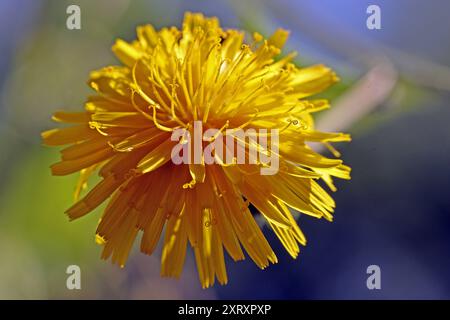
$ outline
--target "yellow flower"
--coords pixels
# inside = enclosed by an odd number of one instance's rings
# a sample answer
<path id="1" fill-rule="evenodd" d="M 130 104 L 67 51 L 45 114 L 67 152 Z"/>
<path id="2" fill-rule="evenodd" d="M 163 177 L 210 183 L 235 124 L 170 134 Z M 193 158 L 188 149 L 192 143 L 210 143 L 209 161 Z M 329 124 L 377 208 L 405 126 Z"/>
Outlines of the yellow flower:
<path id="1" fill-rule="evenodd" d="M 327 100 L 304 100 L 309 96 L 320 92 L 338 80 L 333 71 L 322 65 L 300 68 L 291 63 L 294 52 L 276 60 L 289 34 L 280 28 L 267 40 L 256 32 L 250 44 L 244 44 L 244 34 L 236 30 L 222 30 L 217 18 L 206 18 L 202 15 L 187 13 L 181 31 L 175 27 L 156 30 L 150 25 L 137 27 L 137 40 L 130 43 L 118 39 L 112 49 L 123 65 L 106 67 L 90 74 L 89 85 L 98 93 L 88 98 L 84 113 L 56 112 L 52 119 L 72 126 L 45 131 L 42 135 L 45 144 L 51 146 L 71 145 L 60 151 L 62 160 L 51 167 L 54 176 L 81 172 L 75 195 L 77 199 L 91 174 L 97 171 L 102 180 L 66 212 L 72 220 L 87 214 L 111 197 L 98 226 L 96 240 L 104 246 L 102 257 L 124 266 L 138 232 L 142 230 L 141 251 L 147 254 L 153 253 L 164 230 L 161 275 L 178 277 L 182 272 L 188 241 L 194 252 L 202 287 L 212 286 L 216 277 L 221 284 L 227 283 L 223 248 L 236 261 L 244 259 L 244 250 L 261 269 L 278 261 L 248 206 L 253 205 L 265 219 L 292 257 L 297 257 L 300 244 L 305 246 L 306 241 L 290 210 L 295 210 L 310 216 L 332 220 L 334 201 L 317 181 L 322 180 L 334 191 L 332 176 L 349 180 L 350 169 L 338 159 L 327 158 L 313 151 L 307 142 L 320 142 L 335 152 L 329 143 L 351 140 L 347 134 L 315 131 L 311 114 L 329 107 Z M 180 128 L 193 135 L 194 122 L 200 122 L 205 129 L 217 127 L 219 134 L 227 130 L 252 129 L 254 139 L 236 142 L 249 150 L 252 145 L 262 154 L 278 156 L 279 169 L 275 175 L 262 175 L 259 169 L 268 165 L 259 160 L 253 163 L 230 163 L 216 155 L 216 163 L 206 164 L 203 157 L 199 163 L 175 164 L 171 159 L 175 145 L 186 145 L 186 141 L 172 141 L 171 134 Z M 279 137 L 278 151 L 263 148 L 260 141 L 276 139 L 263 130 L 276 129 Z"/>

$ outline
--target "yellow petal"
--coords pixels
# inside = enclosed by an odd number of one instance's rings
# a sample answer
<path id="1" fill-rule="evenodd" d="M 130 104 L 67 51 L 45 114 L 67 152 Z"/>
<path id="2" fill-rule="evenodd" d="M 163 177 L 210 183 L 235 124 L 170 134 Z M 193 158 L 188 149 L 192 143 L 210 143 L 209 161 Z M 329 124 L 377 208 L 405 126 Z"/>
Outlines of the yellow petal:
<path id="1" fill-rule="evenodd" d="M 289 31 L 279 28 L 281 29 L 277 29 L 272 36 L 268 39 L 268 43 L 280 49 L 283 47 L 289 36 Z"/>
<path id="2" fill-rule="evenodd" d="M 132 45 L 120 39 L 116 41 L 117 42 L 113 45 L 112 49 L 115 54 L 123 63 L 129 67 L 133 67 L 137 60 L 138 61 L 142 56 L 142 52 L 137 49 Z"/>

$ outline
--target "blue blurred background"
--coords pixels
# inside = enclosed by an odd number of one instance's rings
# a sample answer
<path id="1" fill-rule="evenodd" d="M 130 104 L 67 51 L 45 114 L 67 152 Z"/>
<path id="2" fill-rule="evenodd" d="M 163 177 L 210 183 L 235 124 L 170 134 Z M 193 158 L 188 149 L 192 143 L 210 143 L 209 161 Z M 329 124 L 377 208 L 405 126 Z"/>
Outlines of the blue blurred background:
<path id="1" fill-rule="evenodd" d="M 67 1 L 1 0 L 0 6 L 0 299 L 58 298 L 177 299 L 450 299 L 450 107 L 450 34 L 450 1 L 388 0 L 295 1 L 291 0 L 164 0 Z M 269 230 L 264 230 L 279 259 L 279 263 L 261 271 L 249 259 L 238 263 L 227 260 L 229 284 L 202 290 L 198 282 L 194 258 L 189 253 L 181 280 L 159 278 L 160 252 L 150 257 L 134 252 L 126 268 L 122 270 L 99 259 L 100 248 L 92 241 L 100 210 L 78 221 L 69 223 L 63 212 L 71 203 L 76 176 L 51 177 L 48 166 L 59 158 L 57 150 L 41 147 L 39 132 L 52 126 L 49 115 L 56 109 L 76 109 L 81 107 L 89 91 L 85 83 L 90 70 L 117 63 L 109 48 L 117 37 L 133 40 L 136 25 L 150 23 L 158 27 L 180 24 L 186 10 L 218 16 L 225 27 L 235 27 L 268 35 L 280 26 L 292 31 L 286 51 L 295 50 L 300 53 L 296 62 L 301 65 L 324 63 L 336 70 L 343 80 L 324 95 L 332 100 L 333 109 L 319 115 L 318 128 L 331 131 L 343 130 L 352 133 L 353 143 L 337 146 L 353 169 L 352 180 L 338 183 L 339 190 L 334 195 L 337 205 L 334 223 L 303 217 L 298 221 L 309 241 L 297 260 L 292 260 Z M 66 287 L 66 267 L 72 264 L 80 265 L 82 272 L 82 290 L 69 291 Z M 66 30 L 66 7 L 74 3 L 81 7 L 82 30 Z M 368 290 L 366 268 L 373 263 L 381 267 L 381 290 Z M 371 3 L 381 7 L 381 30 L 368 30 L 366 9 Z"/>

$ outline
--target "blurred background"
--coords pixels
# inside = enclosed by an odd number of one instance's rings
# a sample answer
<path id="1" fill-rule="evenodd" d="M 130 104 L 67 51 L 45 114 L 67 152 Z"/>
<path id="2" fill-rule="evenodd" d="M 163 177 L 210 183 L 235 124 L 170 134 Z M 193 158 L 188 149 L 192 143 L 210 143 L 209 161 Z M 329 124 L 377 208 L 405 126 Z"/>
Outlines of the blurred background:
<path id="1" fill-rule="evenodd" d="M 339 0 L 304 1 L 284 0 L 121 0 L 71 1 L 1 0 L 0 8 L 0 299 L 76 299 L 224 299 L 450 299 L 450 69 L 450 2 L 445 0 L 422 1 L 418 0 Z M 336 146 L 353 170 L 351 181 L 338 182 L 338 191 L 334 194 L 337 204 L 334 223 L 300 216 L 299 223 L 309 241 L 297 260 L 292 260 L 272 233 L 264 230 L 279 259 L 279 263 L 263 271 L 258 269 L 250 259 L 237 263 L 227 260 L 229 284 L 204 290 L 200 286 L 193 256 L 189 250 L 181 280 L 159 278 L 160 252 L 148 258 L 134 250 L 124 270 L 99 259 L 101 248 L 94 243 L 94 233 L 101 209 L 71 224 L 63 213 L 70 205 L 77 176 L 51 177 L 49 166 L 59 158 L 58 150 L 41 146 L 40 131 L 54 127 L 49 118 L 56 109 L 80 109 L 90 91 L 85 83 L 90 71 L 117 62 L 109 49 L 117 36 L 132 41 L 137 24 L 150 23 L 157 27 L 180 25 L 186 10 L 217 16 L 224 27 L 235 27 L 268 35 L 280 26 L 292 31 L 285 51 L 299 51 L 298 65 L 324 63 L 335 69 L 342 81 L 322 96 L 332 99 L 332 109 L 319 115 L 318 128 L 331 131 L 343 130 L 352 133 L 353 143 Z M 66 287 L 66 267 L 73 264 L 80 265 L 82 274 L 82 290 L 69 291 Z M 82 30 L 66 29 L 66 7 L 74 3 L 81 7 Z M 381 267 L 381 290 L 368 290 L 366 268 L 373 263 Z M 367 8 L 371 3 L 381 7 L 381 30 L 367 30 Z"/>

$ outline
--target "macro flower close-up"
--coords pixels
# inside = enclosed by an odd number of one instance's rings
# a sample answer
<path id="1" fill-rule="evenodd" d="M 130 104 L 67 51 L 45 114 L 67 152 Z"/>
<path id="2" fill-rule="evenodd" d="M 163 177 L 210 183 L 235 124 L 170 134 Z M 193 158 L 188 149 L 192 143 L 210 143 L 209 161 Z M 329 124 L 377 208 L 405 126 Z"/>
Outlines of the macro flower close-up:
<path id="1" fill-rule="evenodd" d="M 228 282 L 224 256 L 225 252 L 235 261 L 244 260 L 246 253 L 261 270 L 276 262 L 278 258 L 260 229 L 265 227 L 256 221 L 260 214 L 265 223 L 276 235 L 291 256 L 296 259 L 306 239 L 298 225 L 305 217 L 298 218 L 299 214 L 332 221 L 335 203 L 326 189 L 336 191 L 332 178 L 350 179 L 350 168 L 339 159 L 322 155 L 315 148 L 320 144 L 338 158 L 340 154 L 330 143 L 350 141 L 348 134 L 322 132 L 315 129 L 313 114 L 329 107 L 328 100 L 309 97 L 323 91 L 339 80 L 336 74 L 324 65 L 298 66 L 291 61 L 297 53 L 282 54 L 281 50 L 288 37 L 288 31 L 278 28 L 268 39 L 255 32 L 252 36 L 235 29 L 222 29 L 216 17 L 206 17 L 198 13 L 186 13 L 181 28 L 170 27 L 157 30 L 151 25 L 137 26 L 137 41 L 117 40 L 112 49 L 121 64 L 92 71 L 87 84 L 96 92 L 86 100 L 84 111 L 57 111 L 52 119 L 65 125 L 41 133 L 47 146 L 65 146 L 61 151 L 61 161 L 51 166 L 52 174 L 59 176 L 79 173 L 79 178 L 75 193 L 76 203 L 66 211 L 70 219 L 82 218 L 107 200 L 107 205 L 98 223 L 95 240 L 103 246 L 102 257 L 124 267 L 137 235 L 142 231 L 140 250 L 146 254 L 152 254 L 162 237 L 161 276 L 179 277 L 182 272 L 188 244 L 194 252 L 200 281 L 203 287 L 211 287 L 216 279 L 221 285 Z M 216 129 L 215 134 L 202 139 L 199 147 L 185 141 L 197 135 L 198 123 L 201 127 L 200 134 L 209 129 Z M 198 157 L 198 161 L 174 162 L 174 150 L 178 150 L 183 158 Z M 238 162 L 233 154 L 230 161 L 224 156 L 235 150 L 241 150 L 245 161 Z M 245 131 L 246 135 L 234 139 L 231 145 L 226 143 L 228 137 L 239 131 Z M 102 178 L 95 186 L 87 187 L 90 176 L 97 174 Z M 206 153 L 208 142 L 213 146 L 207 154 L 215 160 L 209 162 Z M 174 132 L 180 132 L 178 139 L 173 139 Z"/>
<path id="2" fill-rule="evenodd" d="M 0 5 L 0 217 L 0 300 L 146 300 L 140 312 L 138 303 L 129 308 L 99 306 L 98 311 L 149 313 L 184 319 L 249 318 L 284 318 L 311 306 L 313 312 L 326 300 L 450 300 L 450 196 L 450 125 L 450 48 L 448 40 L 450 1 L 388 0 L 363 1 L 341 0 L 1 0 Z"/>

